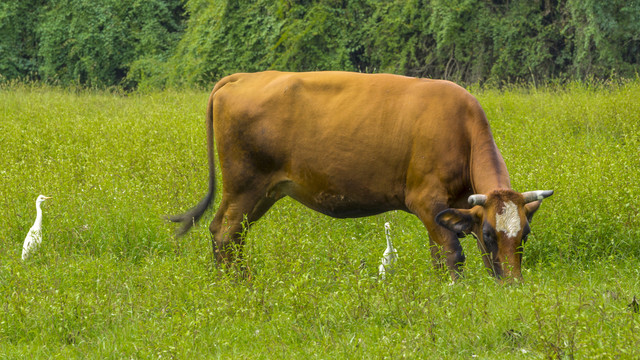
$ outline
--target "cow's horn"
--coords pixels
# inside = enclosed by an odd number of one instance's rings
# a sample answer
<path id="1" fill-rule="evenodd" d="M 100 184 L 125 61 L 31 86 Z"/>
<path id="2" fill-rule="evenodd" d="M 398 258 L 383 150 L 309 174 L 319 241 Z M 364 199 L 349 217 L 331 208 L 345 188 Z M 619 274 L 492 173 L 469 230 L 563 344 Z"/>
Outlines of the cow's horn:
<path id="1" fill-rule="evenodd" d="M 469 204 L 473 206 L 477 205 L 481 205 L 483 206 L 486 202 L 487 198 L 485 195 L 479 194 L 476 194 L 469 196 L 468 201 Z"/>
<path id="2" fill-rule="evenodd" d="M 553 195 L 554 191 L 552 190 L 538 190 L 536 191 L 531 191 L 522 193 L 523 197 L 524 197 L 525 203 L 529 203 L 535 201 L 541 200 L 550 196 Z"/>

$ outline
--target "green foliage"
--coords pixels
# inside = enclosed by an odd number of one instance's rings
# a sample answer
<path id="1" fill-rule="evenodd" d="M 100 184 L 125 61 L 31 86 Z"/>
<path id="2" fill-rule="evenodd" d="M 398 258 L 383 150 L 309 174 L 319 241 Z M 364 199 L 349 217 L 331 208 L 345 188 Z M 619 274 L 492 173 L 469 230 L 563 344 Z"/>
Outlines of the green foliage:
<path id="1" fill-rule="evenodd" d="M 187 1 L 188 22 L 186 31 L 171 62 L 174 69 L 172 82 L 180 84 L 207 84 L 223 76 L 236 72 L 249 72 L 267 69 L 275 69 L 296 71 L 305 70 L 353 70 L 351 49 L 357 46 L 357 37 L 353 36 L 359 21 L 359 2 L 353 1 L 345 8 L 332 5 L 333 1 L 317 2 L 309 5 L 287 1 L 230 2 L 219 0 L 215 1 Z"/>
<path id="2" fill-rule="evenodd" d="M 498 83 L 507 82 L 565 77 L 572 54 L 565 43 L 571 41 L 563 35 L 564 27 L 563 6 L 549 1 L 514 1 L 504 2 L 473 0 L 443 1 L 414 1 L 399 1 L 378 5 L 371 26 L 373 36 L 367 36 L 372 42 L 372 59 L 383 71 L 398 72 L 414 76 L 444 78 L 470 83 L 490 81 Z"/>
<path id="3" fill-rule="evenodd" d="M 568 9 L 571 15 L 570 28 L 574 39 L 575 53 L 573 68 L 577 76 L 583 78 L 596 74 L 601 76 L 608 74 L 629 74 L 638 73 L 638 64 L 640 60 L 640 1 L 610 1 L 604 2 L 592 0 L 587 1 L 575 0 L 568 0 Z"/>
<path id="4" fill-rule="evenodd" d="M 633 77 L 640 67 L 639 25 L 640 1 L 607 3 L 595 2 L 457 0 L 453 1 L 375 1 L 369 0 L 296 2 L 284 1 L 236 5 L 228 1 L 205 2 L 187 1 L 190 17 L 175 60 L 175 67 L 195 60 L 197 66 L 189 67 L 187 83 L 210 83 L 232 72 L 271 69 L 300 71 L 332 69 L 398 73 L 414 76 L 444 78 L 469 83 L 539 82 L 554 78 L 563 79 L 608 78 L 614 76 Z"/>
<path id="5" fill-rule="evenodd" d="M 500 86 L 506 83 L 561 81 L 636 77 L 640 67 L 640 0 L 623 1 L 527 0 L 502 1 L 494 0 L 389 0 L 238 1 L 220 0 L 110 0 L 97 3 L 85 0 L 6 0 L 0 6 L 0 74 L 6 79 L 30 77 L 56 83 L 103 87 L 114 86 L 151 89 L 167 85 L 188 86 L 206 86 L 231 73 L 274 69 L 295 71 L 336 70 L 395 73 L 421 77 L 444 78 L 465 83 L 487 83 Z"/>
<path id="6" fill-rule="evenodd" d="M 3 0 L 0 4 L 0 82 L 4 78 L 9 80 L 23 78 L 34 77 L 38 70 L 37 49 L 38 49 L 37 30 L 36 25 L 43 11 L 43 7 L 46 2 L 45 0 Z"/>
<path id="7" fill-rule="evenodd" d="M 269 51 L 267 45 L 275 43 L 280 25 L 272 11 L 274 6 L 269 1 L 259 2 L 228 2 L 224 0 L 206 1 L 187 1 L 186 10 L 188 15 L 187 30 L 181 40 L 171 61 L 171 82 L 179 84 L 205 84 L 230 73 L 244 71 L 254 71 L 268 67 L 267 58 Z"/>
<path id="8" fill-rule="evenodd" d="M 409 69 L 414 69 L 411 73 L 425 75 L 427 70 L 421 71 L 421 64 L 431 64 L 434 55 L 429 53 L 429 48 L 435 44 L 434 38 L 425 35 L 428 25 L 428 20 L 431 14 L 430 9 L 424 6 L 420 0 L 405 1 L 372 2 L 373 9 L 370 17 L 364 22 L 361 36 L 365 53 L 361 56 L 363 64 L 358 65 L 359 71 L 378 72 L 403 73 Z"/>
<path id="9" fill-rule="evenodd" d="M 278 11 L 283 21 L 282 31 L 277 42 L 273 47 L 274 54 L 273 67 L 285 70 L 356 70 L 358 52 L 362 52 L 360 24 L 365 18 L 369 5 L 363 0 L 353 0 L 348 2 L 326 1 L 319 1 L 309 4 L 292 4 L 287 1 L 280 1 Z"/>
<path id="10" fill-rule="evenodd" d="M 152 1 L 140 0 L 124 1 L 114 0 L 97 2 L 84 0 L 28 1 L 4 1 L 0 9 L 0 17 L 10 20 L 1 22 L 0 29 L 3 38 L 0 42 L 0 49 L 7 49 L 0 58 L 0 70 L 4 78 L 11 79 L 31 75 L 49 82 L 67 84 L 73 83 L 93 87 L 120 86 L 126 88 L 133 88 L 142 80 L 150 77 L 157 78 L 165 76 L 161 70 L 176 42 L 183 26 L 182 3 L 178 0 L 156 0 Z"/>

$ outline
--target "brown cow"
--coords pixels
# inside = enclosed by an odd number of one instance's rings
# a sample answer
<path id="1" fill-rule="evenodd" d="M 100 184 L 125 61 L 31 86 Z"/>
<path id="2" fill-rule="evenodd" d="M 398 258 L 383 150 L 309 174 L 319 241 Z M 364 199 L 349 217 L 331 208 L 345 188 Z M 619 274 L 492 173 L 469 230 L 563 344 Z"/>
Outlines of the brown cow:
<path id="1" fill-rule="evenodd" d="M 415 214 L 428 229 L 434 264 L 446 263 L 453 279 L 458 277 L 465 258 L 458 238 L 470 233 L 476 235 L 486 267 L 497 277 L 521 278 L 521 247 L 529 232 L 529 222 L 544 198 L 551 195 L 552 191 L 519 193 L 511 189 L 509 176 L 503 159 L 495 144 L 485 115 L 477 100 L 464 89 L 448 81 L 420 79 L 386 74 L 366 74 L 342 72 L 287 73 L 269 71 L 260 73 L 231 75 L 217 82 L 209 98 L 206 119 L 209 169 L 209 189 L 207 195 L 193 208 L 184 214 L 169 219 L 184 224 L 178 233 L 183 234 L 201 217 L 214 198 L 216 185 L 215 173 L 214 136 L 219 156 L 223 185 L 221 204 L 210 226 L 216 259 L 226 264 L 234 259 L 233 245 L 243 245 L 242 229 L 260 218 L 279 199 L 287 195 L 321 213 L 337 218 L 362 217 L 393 210 L 402 210 Z"/>

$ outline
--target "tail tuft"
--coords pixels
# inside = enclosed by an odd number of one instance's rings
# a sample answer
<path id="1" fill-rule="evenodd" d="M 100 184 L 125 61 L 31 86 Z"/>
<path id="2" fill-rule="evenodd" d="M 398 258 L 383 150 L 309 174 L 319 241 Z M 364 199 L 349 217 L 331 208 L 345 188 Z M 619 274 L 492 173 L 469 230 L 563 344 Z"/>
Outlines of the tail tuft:
<path id="1" fill-rule="evenodd" d="M 210 190 L 204 198 L 195 206 L 183 214 L 180 215 L 166 216 L 166 219 L 172 222 L 181 223 L 182 225 L 176 232 L 176 236 L 178 237 L 182 236 L 188 232 L 191 228 L 203 215 L 210 205 L 213 198 L 213 191 Z"/>

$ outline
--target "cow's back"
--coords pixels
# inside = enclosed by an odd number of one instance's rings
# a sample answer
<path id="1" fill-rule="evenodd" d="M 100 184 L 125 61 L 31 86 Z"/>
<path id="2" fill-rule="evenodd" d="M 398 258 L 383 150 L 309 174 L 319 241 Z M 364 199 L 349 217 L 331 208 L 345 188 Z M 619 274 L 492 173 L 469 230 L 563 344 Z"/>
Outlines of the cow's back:
<path id="1" fill-rule="evenodd" d="M 442 190 L 454 195 L 471 191 L 470 166 L 474 135 L 487 137 L 493 142 L 482 110 L 475 99 L 462 88 L 447 81 L 427 80 L 384 74 L 375 75 L 339 72 L 287 73 L 269 71 L 255 74 L 236 74 L 221 81 L 213 93 L 214 130 L 221 163 L 225 188 L 232 189 L 241 177 L 253 177 L 258 181 L 268 182 L 269 191 L 277 196 L 290 195 L 310 207 L 333 216 L 361 216 L 394 209 L 407 209 L 405 194 L 415 188 L 441 184 Z"/>

